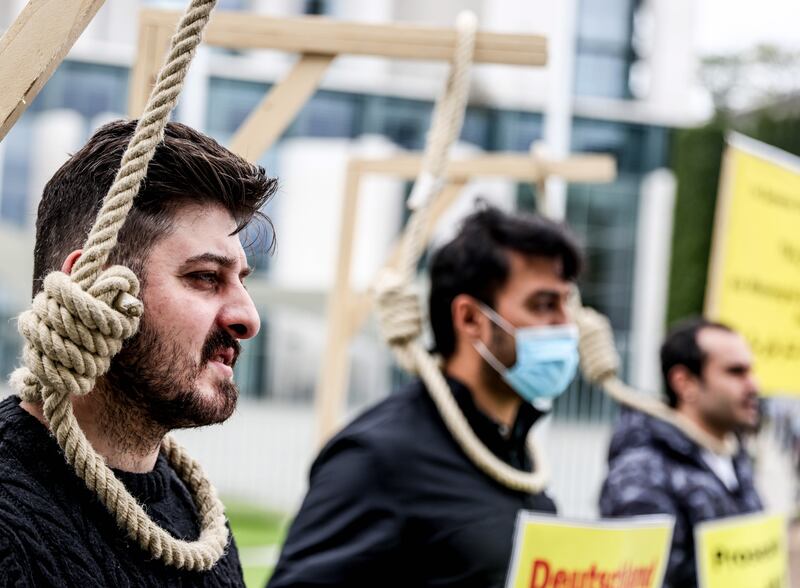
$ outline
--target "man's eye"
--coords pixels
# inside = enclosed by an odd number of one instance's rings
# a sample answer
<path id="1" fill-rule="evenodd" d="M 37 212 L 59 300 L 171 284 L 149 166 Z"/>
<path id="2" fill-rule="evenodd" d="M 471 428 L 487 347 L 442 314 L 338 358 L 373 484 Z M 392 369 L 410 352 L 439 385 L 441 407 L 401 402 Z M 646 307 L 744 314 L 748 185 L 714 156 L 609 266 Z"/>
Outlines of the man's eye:
<path id="1" fill-rule="evenodd" d="M 533 307 L 533 311 L 536 313 L 545 313 L 554 312 L 557 308 L 557 303 L 553 301 L 542 301 L 534 304 Z"/>
<path id="2" fill-rule="evenodd" d="M 197 272 L 189 274 L 189 278 L 202 284 L 213 285 L 217 285 L 219 281 L 218 275 L 214 272 Z"/>

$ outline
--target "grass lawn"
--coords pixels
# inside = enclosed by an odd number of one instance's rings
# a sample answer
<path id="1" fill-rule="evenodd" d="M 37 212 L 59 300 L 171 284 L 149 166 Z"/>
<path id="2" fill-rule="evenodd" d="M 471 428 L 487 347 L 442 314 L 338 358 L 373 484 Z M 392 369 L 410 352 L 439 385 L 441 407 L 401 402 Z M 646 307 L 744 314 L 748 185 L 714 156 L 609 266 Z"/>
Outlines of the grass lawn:
<path id="1" fill-rule="evenodd" d="M 234 537 L 237 543 L 243 568 L 245 581 L 248 588 L 263 588 L 273 569 L 273 559 L 282 544 L 289 520 L 285 515 L 268 511 L 256 505 L 232 499 L 223 500 Z"/>

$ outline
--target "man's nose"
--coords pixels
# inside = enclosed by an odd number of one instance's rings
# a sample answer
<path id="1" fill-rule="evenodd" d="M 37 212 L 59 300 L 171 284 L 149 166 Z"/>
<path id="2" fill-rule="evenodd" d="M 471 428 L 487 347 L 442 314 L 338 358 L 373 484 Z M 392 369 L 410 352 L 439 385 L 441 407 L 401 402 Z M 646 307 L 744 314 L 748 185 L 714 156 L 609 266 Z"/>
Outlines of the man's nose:
<path id="1" fill-rule="evenodd" d="M 550 325 L 560 325 L 567 324 L 573 322 L 568 306 L 566 302 L 561 302 L 553 312 L 551 318 Z"/>
<path id="2" fill-rule="evenodd" d="M 760 394 L 760 385 L 758 379 L 754 374 L 750 373 L 747 377 L 747 381 L 746 383 L 748 387 L 748 391 L 756 394 Z"/>
<path id="3" fill-rule="evenodd" d="M 239 283 L 232 287 L 223 307 L 218 315 L 218 323 L 236 339 L 249 339 L 255 336 L 260 330 L 260 318 L 251 297 L 243 285 Z"/>

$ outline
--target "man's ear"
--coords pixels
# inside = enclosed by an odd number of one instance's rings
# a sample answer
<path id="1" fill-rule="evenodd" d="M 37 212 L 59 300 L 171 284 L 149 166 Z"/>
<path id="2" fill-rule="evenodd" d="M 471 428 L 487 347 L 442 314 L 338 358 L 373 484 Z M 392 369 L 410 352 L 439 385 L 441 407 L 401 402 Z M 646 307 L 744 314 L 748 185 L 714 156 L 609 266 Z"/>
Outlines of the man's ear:
<path id="1" fill-rule="evenodd" d="M 61 267 L 61 272 L 70 275 L 75 263 L 80 257 L 82 254 L 82 249 L 78 249 L 71 252 L 66 258 L 63 263 Z"/>
<path id="2" fill-rule="evenodd" d="M 681 403 L 692 404 L 696 396 L 700 390 L 700 385 L 699 378 L 689 371 L 688 367 L 681 365 L 674 365 L 668 373 L 670 385 L 677 395 Z"/>
<path id="3" fill-rule="evenodd" d="M 454 331 L 457 337 L 460 334 L 472 339 L 480 339 L 485 325 L 486 319 L 476 303 L 475 299 L 468 295 L 464 294 L 459 294 L 452 301 L 451 308 Z"/>

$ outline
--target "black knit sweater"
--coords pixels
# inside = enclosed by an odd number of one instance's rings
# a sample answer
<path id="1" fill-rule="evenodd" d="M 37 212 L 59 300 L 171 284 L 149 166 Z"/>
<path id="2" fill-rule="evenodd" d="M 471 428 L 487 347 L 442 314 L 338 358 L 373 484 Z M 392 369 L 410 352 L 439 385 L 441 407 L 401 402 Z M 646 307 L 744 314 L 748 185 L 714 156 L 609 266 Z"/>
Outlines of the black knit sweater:
<path id="1" fill-rule="evenodd" d="M 0 587 L 57 587 L 222 586 L 244 586 L 236 545 L 231 541 L 223 558 L 208 573 L 189 572 L 167 567 L 130 542 L 116 526 L 112 517 L 69 467 L 55 441 L 41 424 L 19 406 L 19 398 L 12 397 L 0 402 Z M 115 473 L 156 522 L 177 537 L 193 540 L 199 536 L 197 514 L 188 491 L 161 454 L 153 471 L 145 474 Z"/>

